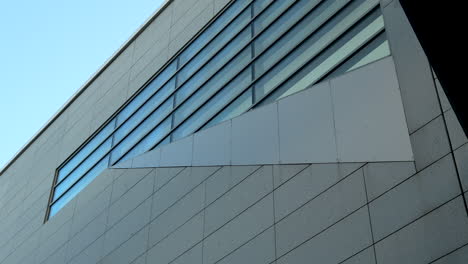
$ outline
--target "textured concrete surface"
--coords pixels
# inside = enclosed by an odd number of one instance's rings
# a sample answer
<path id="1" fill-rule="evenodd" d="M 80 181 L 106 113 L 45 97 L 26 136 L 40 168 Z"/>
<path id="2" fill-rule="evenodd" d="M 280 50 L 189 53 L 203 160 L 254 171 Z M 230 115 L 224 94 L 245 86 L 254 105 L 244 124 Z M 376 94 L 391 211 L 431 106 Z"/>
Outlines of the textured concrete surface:
<path id="1" fill-rule="evenodd" d="M 389 40 L 410 141 L 415 160 L 402 162 L 363 160 L 357 163 L 319 163 L 303 162 L 287 165 L 221 166 L 211 158 L 212 153 L 200 151 L 202 158 L 192 160 L 194 167 L 107 169 L 50 220 L 43 222 L 55 169 L 190 38 L 229 1 L 223 0 L 174 0 L 142 33 L 18 158 L 0 177 L 0 264 L 83 263 L 149 263 L 302 263 L 316 260 L 322 263 L 466 263 L 468 258 L 468 220 L 457 178 L 461 178 L 464 190 L 468 191 L 468 146 L 448 103 L 397 0 L 381 0 Z M 230 128 L 220 127 L 216 134 L 221 142 L 228 142 L 232 135 L 226 132 Z M 222 162 L 231 150 L 223 146 L 214 146 L 225 156 L 215 157 Z M 193 137 L 195 147 L 212 135 Z M 137 168 L 145 161 L 135 159 L 133 163 Z M 161 153 L 155 153 L 152 159 L 161 161 Z M 363 147 L 356 142 L 355 148 Z"/>

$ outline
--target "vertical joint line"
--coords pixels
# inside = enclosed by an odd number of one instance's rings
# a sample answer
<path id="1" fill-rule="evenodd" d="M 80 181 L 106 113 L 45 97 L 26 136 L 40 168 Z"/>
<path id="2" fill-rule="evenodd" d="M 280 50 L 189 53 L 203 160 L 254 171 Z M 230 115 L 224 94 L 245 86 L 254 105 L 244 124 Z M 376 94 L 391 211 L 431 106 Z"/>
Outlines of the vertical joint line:
<path id="1" fill-rule="evenodd" d="M 202 264 L 204 261 L 204 245 L 205 235 L 206 229 L 205 231 L 206 220 L 206 216 L 207 198 L 207 180 L 204 180 L 203 185 L 204 196 L 203 207 L 203 220 L 202 235 L 201 248 L 201 252 Z M 217 170 L 211 175 L 217 174 L 215 173 L 223 168 L 223 166 L 222 166 Z"/>
<path id="2" fill-rule="evenodd" d="M 444 126 L 447 137 L 450 150 L 450 154 L 451 154 L 454 167 L 456 172 L 458 183 L 463 201 L 464 206 L 467 217 L 468 217 L 468 206 L 463 188 L 462 182 L 461 179 L 456 160 L 453 147 L 452 142 L 448 128 L 447 123 L 444 112 L 442 106 L 440 95 L 437 89 L 437 85 L 435 81 L 435 77 L 431 66 L 429 65 L 431 67 L 430 71 L 434 88 L 436 93 L 439 106 L 444 124 Z M 452 110 L 453 112 L 453 107 Z"/>
<path id="3" fill-rule="evenodd" d="M 273 226 L 274 244 L 274 251 L 275 261 L 276 261 L 278 257 L 277 252 L 277 248 L 276 224 L 276 219 L 275 200 L 275 191 L 274 172 L 274 166 L 276 165 L 271 165 L 272 167 L 272 182 L 273 188 L 272 192 L 273 208 Z M 282 165 L 277 165 L 279 170 L 279 166 L 281 166 Z"/>
<path id="4" fill-rule="evenodd" d="M 368 214 L 370 228 L 372 240 L 372 246 L 374 253 L 374 255 L 375 263 L 378 264 L 377 257 L 375 246 L 375 241 L 373 231 L 372 221 L 371 218 L 369 202 L 367 187 L 367 185 L 365 177 L 366 175 L 364 167 L 368 165 L 368 163 L 361 168 L 362 170 L 362 176 L 363 180 L 364 188 L 366 199 L 366 203 Z"/>

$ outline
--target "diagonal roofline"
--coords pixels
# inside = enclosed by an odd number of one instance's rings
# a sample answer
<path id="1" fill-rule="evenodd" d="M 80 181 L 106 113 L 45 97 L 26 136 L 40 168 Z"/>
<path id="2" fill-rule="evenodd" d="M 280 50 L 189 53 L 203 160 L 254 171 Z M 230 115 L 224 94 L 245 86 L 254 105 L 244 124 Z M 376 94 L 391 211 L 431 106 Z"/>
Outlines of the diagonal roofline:
<path id="1" fill-rule="evenodd" d="M 34 141 L 41 136 L 44 131 L 67 109 L 95 80 L 116 60 L 118 56 L 122 54 L 131 43 L 169 6 L 169 4 L 175 0 L 165 0 L 163 4 L 153 12 L 153 14 L 122 44 L 120 48 L 115 51 L 103 64 L 93 75 L 71 96 L 41 128 L 15 153 L 11 159 L 7 161 L 5 165 L 0 169 L 0 176 L 16 161 L 21 154 L 23 154 Z"/>

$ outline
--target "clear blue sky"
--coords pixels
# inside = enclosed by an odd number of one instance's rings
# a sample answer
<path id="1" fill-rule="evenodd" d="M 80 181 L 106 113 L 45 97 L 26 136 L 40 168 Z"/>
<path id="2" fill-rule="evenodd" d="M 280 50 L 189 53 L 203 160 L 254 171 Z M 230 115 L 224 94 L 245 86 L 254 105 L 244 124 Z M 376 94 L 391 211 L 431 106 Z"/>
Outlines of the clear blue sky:
<path id="1" fill-rule="evenodd" d="M 14 1 L 0 0 L 0 152 L 0 168 L 3 168 L 6 163 L 84 83 L 137 29 L 163 2 L 163 0 L 91 0 L 69 1 L 64 0 L 24 1 Z"/>

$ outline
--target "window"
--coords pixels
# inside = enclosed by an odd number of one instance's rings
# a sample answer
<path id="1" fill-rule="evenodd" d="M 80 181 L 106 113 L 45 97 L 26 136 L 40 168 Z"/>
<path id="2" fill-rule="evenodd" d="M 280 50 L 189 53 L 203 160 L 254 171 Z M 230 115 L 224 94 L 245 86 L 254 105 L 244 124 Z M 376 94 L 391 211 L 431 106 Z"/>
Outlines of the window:
<path id="1" fill-rule="evenodd" d="M 258 105 L 265 104 L 306 88 L 320 81 L 354 69 L 388 55 L 390 51 L 386 40 L 382 16 L 379 7 L 379 0 L 234 0 L 211 23 L 176 56 L 171 59 L 150 81 L 85 144 L 58 168 L 48 215 L 52 216 L 58 211 L 105 168 L 208 127 L 241 114 Z"/>

